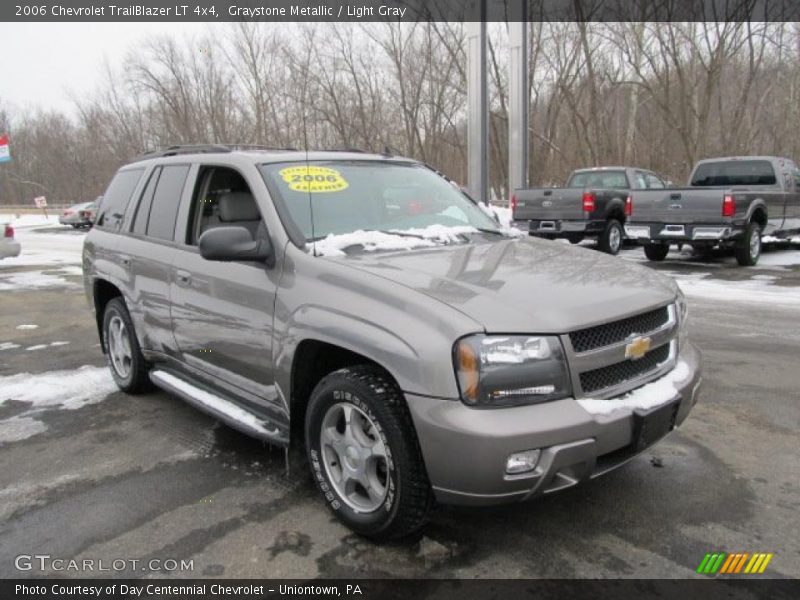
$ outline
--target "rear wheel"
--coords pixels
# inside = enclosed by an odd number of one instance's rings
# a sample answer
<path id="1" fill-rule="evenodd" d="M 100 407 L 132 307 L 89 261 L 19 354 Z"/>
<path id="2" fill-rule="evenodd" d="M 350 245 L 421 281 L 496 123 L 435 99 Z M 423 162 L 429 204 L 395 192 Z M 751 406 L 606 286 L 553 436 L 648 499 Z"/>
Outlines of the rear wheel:
<path id="1" fill-rule="evenodd" d="M 123 391 L 129 393 L 138 393 L 146 390 L 151 387 L 148 374 L 149 368 L 141 352 L 130 316 L 122 299 L 118 297 L 109 301 L 105 309 L 103 323 L 103 339 L 112 375 L 118 387 Z"/>
<path id="2" fill-rule="evenodd" d="M 322 379 L 312 393 L 306 415 L 305 430 L 306 448 L 314 479 L 328 506 L 341 521 L 355 532 L 376 540 L 388 540 L 406 536 L 423 527 L 433 500 L 413 424 L 401 392 L 384 372 L 373 366 L 362 365 L 338 370 Z"/>
<path id="3" fill-rule="evenodd" d="M 644 252 L 649 261 L 663 261 L 669 252 L 669 244 L 651 243 L 644 244 Z"/>
<path id="4" fill-rule="evenodd" d="M 613 219 L 607 220 L 607 222 L 604 230 L 599 239 L 599 246 L 602 251 L 614 255 L 618 254 L 622 244 L 623 236 L 623 229 L 620 221 Z"/>
<path id="5" fill-rule="evenodd" d="M 747 226 L 741 238 L 738 242 L 735 249 L 736 260 L 740 266 L 753 266 L 757 264 L 760 256 L 762 247 L 761 238 L 761 228 L 759 224 L 755 222 L 750 222 Z"/>

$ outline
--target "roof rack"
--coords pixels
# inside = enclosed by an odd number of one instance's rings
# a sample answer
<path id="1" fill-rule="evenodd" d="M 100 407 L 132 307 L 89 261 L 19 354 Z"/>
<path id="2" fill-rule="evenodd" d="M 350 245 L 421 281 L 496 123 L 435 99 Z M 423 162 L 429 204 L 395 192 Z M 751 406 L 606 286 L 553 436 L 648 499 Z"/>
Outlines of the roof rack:
<path id="1" fill-rule="evenodd" d="M 167 157 L 188 154 L 221 153 L 229 153 L 233 151 L 240 150 L 299 151 L 293 147 L 276 147 L 264 145 L 252 144 L 234 144 L 220 143 L 218 144 L 195 144 L 173 145 L 146 152 L 131 161 L 134 162 L 156 158 Z"/>

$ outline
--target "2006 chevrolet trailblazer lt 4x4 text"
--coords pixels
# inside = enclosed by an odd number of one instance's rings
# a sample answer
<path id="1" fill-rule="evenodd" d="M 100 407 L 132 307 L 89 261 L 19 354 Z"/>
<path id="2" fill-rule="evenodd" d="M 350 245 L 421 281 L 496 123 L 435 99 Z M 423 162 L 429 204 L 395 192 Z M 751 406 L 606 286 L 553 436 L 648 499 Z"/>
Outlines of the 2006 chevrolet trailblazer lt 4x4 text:
<path id="1" fill-rule="evenodd" d="M 226 146 L 182 146 L 152 153 L 119 169 L 108 187 L 83 250 L 84 283 L 113 376 L 121 389 L 134 394 L 153 383 L 248 434 L 277 445 L 303 444 L 314 479 L 329 507 L 353 530 L 374 539 L 392 539 L 421 528 L 432 502 L 483 505 L 523 500 L 569 487 L 620 466 L 684 421 L 696 400 L 700 377 L 699 354 L 686 337 L 686 304 L 675 282 L 650 270 L 597 253 L 504 230 L 467 196 L 424 164 L 398 157 L 354 152 L 250 150 Z"/>

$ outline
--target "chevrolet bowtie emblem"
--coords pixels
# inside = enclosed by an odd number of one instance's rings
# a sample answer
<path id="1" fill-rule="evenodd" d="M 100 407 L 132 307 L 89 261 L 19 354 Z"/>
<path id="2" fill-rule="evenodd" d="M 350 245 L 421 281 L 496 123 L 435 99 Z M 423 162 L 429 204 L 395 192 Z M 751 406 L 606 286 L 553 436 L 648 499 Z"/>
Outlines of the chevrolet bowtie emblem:
<path id="1" fill-rule="evenodd" d="M 650 350 L 651 344 L 651 338 L 647 337 L 637 337 L 625 346 L 625 357 L 628 359 L 637 360 L 643 357 Z"/>

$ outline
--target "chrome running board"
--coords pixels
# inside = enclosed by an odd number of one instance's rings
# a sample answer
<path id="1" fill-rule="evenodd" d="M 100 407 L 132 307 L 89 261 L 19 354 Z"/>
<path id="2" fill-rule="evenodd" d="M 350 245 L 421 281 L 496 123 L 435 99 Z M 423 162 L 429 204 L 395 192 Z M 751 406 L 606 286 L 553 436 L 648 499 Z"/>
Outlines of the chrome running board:
<path id="1" fill-rule="evenodd" d="M 234 402 L 189 382 L 173 373 L 158 369 L 150 372 L 149 376 L 152 382 L 161 389 L 178 396 L 190 404 L 215 418 L 240 431 L 255 438 L 274 443 L 281 441 L 280 431 L 268 422 L 243 408 Z"/>

